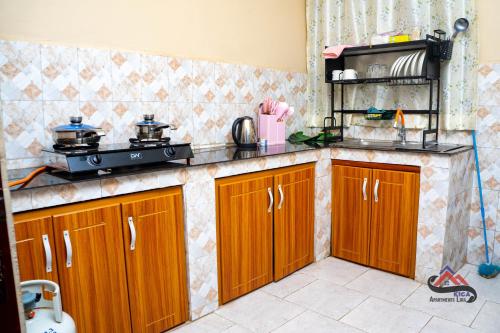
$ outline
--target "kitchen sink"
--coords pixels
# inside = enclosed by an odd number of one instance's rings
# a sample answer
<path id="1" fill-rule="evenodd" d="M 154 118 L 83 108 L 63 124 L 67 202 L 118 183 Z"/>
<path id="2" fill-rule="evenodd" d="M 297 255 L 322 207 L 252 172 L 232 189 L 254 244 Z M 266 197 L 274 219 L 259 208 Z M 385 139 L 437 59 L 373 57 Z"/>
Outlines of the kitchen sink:
<path id="1" fill-rule="evenodd" d="M 354 139 L 347 139 L 343 141 L 336 143 L 336 146 L 347 148 L 358 148 L 387 150 L 402 151 L 411 151 L 430 152 L 447 153 L 451 152 L 455 150 L 464 148 L 465 146 L 460 145 L 440 144 L 430 145 L 424 148 L 421 142 L 410 142 L 408 141 L 404 144 L 398 141 L 384 140 L 376 140 Z"/>

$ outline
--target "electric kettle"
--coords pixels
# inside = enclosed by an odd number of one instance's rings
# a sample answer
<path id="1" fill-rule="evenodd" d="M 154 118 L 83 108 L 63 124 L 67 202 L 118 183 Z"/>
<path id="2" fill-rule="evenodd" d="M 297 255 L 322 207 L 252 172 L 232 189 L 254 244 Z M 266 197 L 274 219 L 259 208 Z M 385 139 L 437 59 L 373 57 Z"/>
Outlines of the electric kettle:
<path id="1" fill-rule="evenodd" d="M 257 140 L 256 133 L 253 120 L 250 116 L 245 116 L 243 117 L 237 118 L 234 122 L 232 126 L 232 136 L 235 143 L 238 147 L 243 148 L 257 148 Z"/>

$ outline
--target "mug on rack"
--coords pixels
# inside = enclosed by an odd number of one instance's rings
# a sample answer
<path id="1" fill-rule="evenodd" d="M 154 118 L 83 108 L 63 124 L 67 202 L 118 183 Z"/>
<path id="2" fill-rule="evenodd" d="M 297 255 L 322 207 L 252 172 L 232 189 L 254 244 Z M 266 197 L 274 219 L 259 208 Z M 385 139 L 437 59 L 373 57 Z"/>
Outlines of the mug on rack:
<path id="1" fill-rule="evenodd" d="M 343 72 L 342 70 L 333 70 L 332 73 L 332 80 L 341 80 L 341 76 Z"/>
<path id="2" fill-rule="evenodd" d="M 343 80 L 354 80 L 358 78 L 358 74 L 356 70 L 352 69 L 345 69 L 340 76 L 340 79 Z"/>

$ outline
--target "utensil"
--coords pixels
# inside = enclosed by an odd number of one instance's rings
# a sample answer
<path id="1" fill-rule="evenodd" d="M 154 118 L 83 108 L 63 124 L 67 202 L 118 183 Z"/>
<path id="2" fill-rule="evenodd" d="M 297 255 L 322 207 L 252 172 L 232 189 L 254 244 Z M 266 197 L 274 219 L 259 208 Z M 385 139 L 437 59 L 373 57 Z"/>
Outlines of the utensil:
<path id="1" fill-rule="evenodd" d="M 469 25 L 469 21 L 465 18 L 460 18 L 456 20 L 454 24 L 454 32 L 450 40 L 452 42 L 454 41 L 459 32 L 464 32 L 468 29 Z"/>
<path id="2" fill-rule="evenodd" d="M 254 123 L 252 118 L 248 116 L 243 117 L 237 118 L 234 122 L 232 126 L 232 134 L 233 140 L 238 147 L 243 148 L 257 148 L 257 140 L 255 128 Z"/>
<path id="3" fill-rule="evenodd" d="M 358 78 L 358 74 L 356 70 L 352 69 L 346 69 L 341 73 L 340 78 L 342 80 L 353 80 Z"/>
<path id="4" fill-rule="evenodd" d="M 135 131 L 138 141 L 159 141 L 162 137 L 163 129 L 171 127 L 169 124 L 162 123 L 160 122 L 154 121 L 154 114 L 143 114 L 144 120 L 136 123 Z"/>
<path id="5" fill-rule="evenodd" d="M 333 70 L 332 73 L 332 80 L 340 80 L 340 77 L 343 71 L 341 70 Z"/>
<path id="6" fill-rule="evenodd" d="M 88 125 L 82 123 L 82 116 L 77 116 L 75 117 L 70 117 L 70 124 L 58 126 L 52 129 L 52 136 L 56 145 L 68 147 L 73 146 L 84 146 L 97 145 L 101 137 L 106 135 L 102 129 Z"/>

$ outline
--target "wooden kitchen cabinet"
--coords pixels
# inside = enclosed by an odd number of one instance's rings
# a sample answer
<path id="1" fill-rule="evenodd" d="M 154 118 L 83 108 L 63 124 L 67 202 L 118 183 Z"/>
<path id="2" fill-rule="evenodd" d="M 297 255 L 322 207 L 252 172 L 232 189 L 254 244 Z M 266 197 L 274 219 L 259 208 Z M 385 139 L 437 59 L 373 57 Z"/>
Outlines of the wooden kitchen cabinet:
<path id="1" fill-rule="evenodd" d="M 418 213 L 419 183 L 419 167 L 345 161 L 333 161 L 332 197 L 333 202 L 332 219 L 332 254 L 337 257 L 401 275 L 413 278 L 415 273 L 416 240 Z"/>
<path id="2" fill-rule="evenodd" d="M 312 262 L 314 258 L 314 165 L 308 165 L 304 166 L 292 167 L 285 169 L 274 176 L 274 193 L 278 195 L 278 200 L 274 206 L 274 280 L 276 281 L 290 274 Z"/>
<path id="3" fill-rule="evenodd" d="M 418 212 L 419 180 L 418 174 L 407 172 L 383 170 L 374 169 L 372 175 L 374 187 L 377 191 L 377 195 L 373 200 L 371 212 L 370 253 L 369 265 L 384 270 L 407 276 L 413 277 L 415 266 L 415 254 Z"/>
<path id="4" fill-rule="evenodd" d="M 130 318 L 124 254 L 120 204 L 113 204 L 108 206 L 89 208 L 53 215 L 56 245 L 58 256 L 57 258 L 62 299 L 64 310 L 72 316 L 76 323 L 78 332 L 130 332 Z"/>
<path id="5" fill-rule="evenodd" d="M 349 167 L 350 166 L 333 165 L 333 181 L 332 204 L 333 208 L 332 241 L 333 242 L 332 251 L 334 256 L 351 261 L 363 264 L 368 264 L 369 230 L 371 197 L 371 170 L 367 168 Z"/>
<path id="6" fill-rule="evenodd" d="M 182 192 L 180 188 L 163 189 L 15 214 L 15 228 L 21 274 L 22 279 L 48 279 L 60 283 L 63 309 L 75 319 L 78 332 L 161 332 L 188 320 L 187 286 Z M 46 255 L 42 235 L 47 235 L 52 255 L 52 273 L 46 273 Z M 130 249 L 133 226 L 136 235 L 134 251 Z M 133 223 L 127 223 L 130 216 Z"/>
<path id="7" fill-rule="evenodd" d="M 149 199 L 142 196 L 130 198 L 127 202 L 122 203 L 122 221 L 124 233 L 124 246 L 133 332 L 161 332 L 188 320 L 187 288 L 182 200 L 182 193 L 180 187 L 165 191 L 161 195 L 153 194 Z"/>
<path id="8" fill-rule="evenodd" d="M 50 215 L 37 218 L 17 219 L 14 224 L 16 239 L 16 247 L 21 281 L 40 279 L 50 280 L 58 283 L 58 279 L 53 229 L 52 226 L 52 218 Z"/>
<path id="9" fill-rule="evenodd" d="M 223 179 L 216 182 L 217 192 L 218 247 L 219 279 L 219 297 L 222 304 L 260 287 L 272 281 L 273 273 L 273 176 L 267 172 L 261 175 L 253 174 Z"/>
<path id="10" fill-rule="evenodd" d="M 274 280 L 278 280 L 313 261 L 314 225 L 314 163 L 231 177 L 216 180 L 217 228 L 219 292 L 220 303 L 223 304 L 260 287 Z"/>

